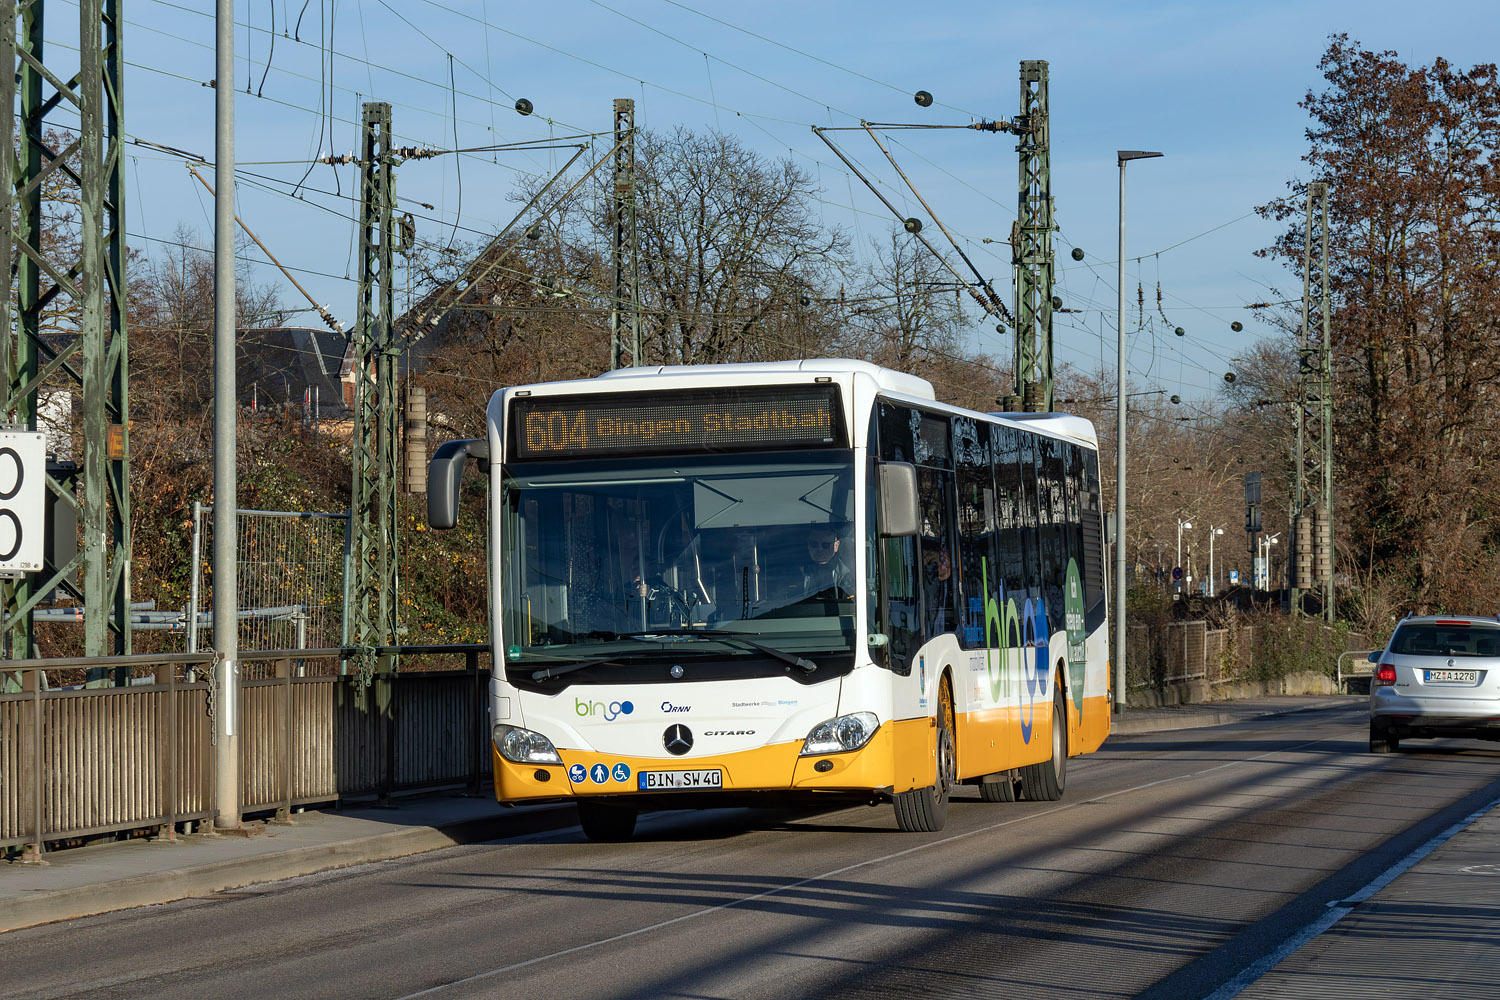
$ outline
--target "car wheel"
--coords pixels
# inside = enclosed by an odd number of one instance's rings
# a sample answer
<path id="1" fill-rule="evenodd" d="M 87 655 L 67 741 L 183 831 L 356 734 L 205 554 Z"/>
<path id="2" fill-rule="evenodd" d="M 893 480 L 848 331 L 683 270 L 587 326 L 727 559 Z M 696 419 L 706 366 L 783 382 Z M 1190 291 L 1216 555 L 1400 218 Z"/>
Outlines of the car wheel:
<path id="1" fill-rule="evenodd" d="M 1058 687 L 1055 692 L 1052 708 L 1052 753 L 1049 760 L 1020 768 L 1022 797 L 1029 801 L 1053 801 L 1061 798 L 1065 788 L 1067 757 L 1067 736 L 1065 707 L 1062 689 Z"/>
<path id="2" fill-rule="evenodd" d="M 954 706 L 950 683 L 946 675 L 940 682 L 936 721 L 937 725 L 937 757 L 936 780 L 932 785 L 896 794 L 893 802 L 898 828 L 903 832 L 935 832 L 942 829 L 945 824 L 951 792 L 956 782 L 956 754 L 953 736 L 954 722 Z"/>
<path id="3" fill-rule="evenodd" d="M 1377 726 L 1373 721 L 1370 726 L 1369 743 L 1369 752 L 1379 754 L 1395 752 L 1399 747 L 1399 738 L 1393 735 L 1388 728 Z"/>
<path id="4" fill-rule="evenodd" d="M 633 834 L 637 819 L 637 811 L 634 807 L 580 800 L 577 805 L 580 824 L 585 835 L 592 842 L 619 842 L 628 840 Z"/>

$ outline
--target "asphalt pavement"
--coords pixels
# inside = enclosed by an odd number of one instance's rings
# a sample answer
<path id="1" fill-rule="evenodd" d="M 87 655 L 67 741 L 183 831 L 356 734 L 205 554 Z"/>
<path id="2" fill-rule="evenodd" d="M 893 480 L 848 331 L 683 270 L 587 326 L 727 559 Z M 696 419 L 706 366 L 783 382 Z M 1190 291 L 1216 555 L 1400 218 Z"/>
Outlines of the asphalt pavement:
<path id="1" fill-rule="evenodd" d="M 574 825 L 577 813 L 566 804 L 503 809 L 488 795 L 435 794 L 396 800 L 390 808 L 368 805 L 297 812 L 290 823 L 247 822 L 246 835 L 182 836 L 175 841 L 129 840 L 46 854 L 44 864 L 0 864 L 0 932 L 94 914 L 208 895 L 243 886 L 410 855 L 459 844 L 480 842 Z M 1213 998 L 1308 995 L 1297 986 L 1314 981 L 1342 995 L 1380 996 L 1381 975 L 1391 972 L 1391 942 L 1405 922 L 1438 916 L 1455 930 L 1449 946 L 1433 950 L 1429 931 L 1424 956 L 1454 987 L 1445 997 L 1493 996 L 1493 942 L 1500 931 L 1500 808 L 1478 812 L 1419 849 L 1362 893 L 1330 907 L 1327 922 L 1304 940 L 1289 940 L 1282 950 L 1215 994 Z M 1114 720 L 1113 735 L 1124 736 L 1220 725 L 1256 718 L 1348 705 L 1358 696 L 1283 696 L 1227 702 L 1128 710 Z"/>

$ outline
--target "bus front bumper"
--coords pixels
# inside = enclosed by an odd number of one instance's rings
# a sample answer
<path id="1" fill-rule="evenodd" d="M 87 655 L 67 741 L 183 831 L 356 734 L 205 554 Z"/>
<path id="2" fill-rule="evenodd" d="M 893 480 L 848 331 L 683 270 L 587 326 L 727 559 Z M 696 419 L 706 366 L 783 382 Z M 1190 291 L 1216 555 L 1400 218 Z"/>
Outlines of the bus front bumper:
<path id="1" fill-rule="evenodd" d="M 506 760 L 492 747 L 495 793 L 501 803 L 582 798 L 588 796 L 682 798 L 749 793 L 838 793 L 883 796 L 931 784 L 936 772 L 936 732 L 932 718 L 885 722 L 860 750 L 800 757 L 801 740 L 730 753 L 697 755 L 689 757 L 644 757 L 559 748 L 562 765 L 515 764 Z"/>

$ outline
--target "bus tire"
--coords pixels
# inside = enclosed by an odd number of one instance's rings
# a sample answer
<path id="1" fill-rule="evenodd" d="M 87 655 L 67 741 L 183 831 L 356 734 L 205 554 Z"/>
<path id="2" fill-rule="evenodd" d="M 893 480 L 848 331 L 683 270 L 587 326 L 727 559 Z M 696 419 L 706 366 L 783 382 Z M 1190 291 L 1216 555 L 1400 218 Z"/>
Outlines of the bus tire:
<path id="1" fill-rule="evenodd" d="M 594 842 L 622 842 L 630 839 L 633 834 L 637 819 L 637 810 L 633 807 L 581 799 L 577 803 L 579 822 L 587 839 Z"/>
<path id="2" fill-rule="evenodd" d="M 1015 802 L 1017 798 L 1014 776 L 1009 772 L 1005 772 L 995 781 L 982 781 L 979 786 L 981 800 L 987 802 Z"/>
<path id="3" fill-rule="evenodd" d="M 898 828 L 903 832 L 935 832 L 941 830 L 945 824 L 952 790 L 956 783 L 956 755 L 953 735 L 954 719 L 954 703 L 949 680 L 945 675 L 940 683 L 936 721 L 937 774 L 933 785 L 895 794 L 894 807 Z"/>
<path id="4" fill-rule="evenodd" d="M 1049 760 L 1020 768 L 1022 796 L 1029 801 L 1053 801 L 1061 798 L 1065 789 L 1067 762 L 1067 734 L 1064 696 L 1061 687 L 1056 687 L 1052 708 L 1052 752 Z"/>

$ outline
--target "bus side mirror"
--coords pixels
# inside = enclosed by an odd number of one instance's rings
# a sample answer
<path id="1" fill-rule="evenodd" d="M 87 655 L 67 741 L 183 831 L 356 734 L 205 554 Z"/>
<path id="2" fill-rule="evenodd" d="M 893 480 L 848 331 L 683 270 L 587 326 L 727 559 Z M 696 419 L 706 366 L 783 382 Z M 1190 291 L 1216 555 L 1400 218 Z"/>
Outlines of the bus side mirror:
<path id="1" fill-rule="evenodd" d="M 878 465 L 879 514 L 879 532 L 884 537 L 907 537 L 917 535 L 919 526 L 916 477 L 916 469 L 912 464 L 900 462 L 883 462 Z"/>
<path id="2" fill-rule="evenodd" d="M 450 529 L 456 526 L 463 464 L 471 457 L 487 466 L 489 458 L 488 441 L 483 439 L 461 439 L 448 442 L 439 447 L 430 462 L 427 489 L 427 521 L 433 529 Z"/>

